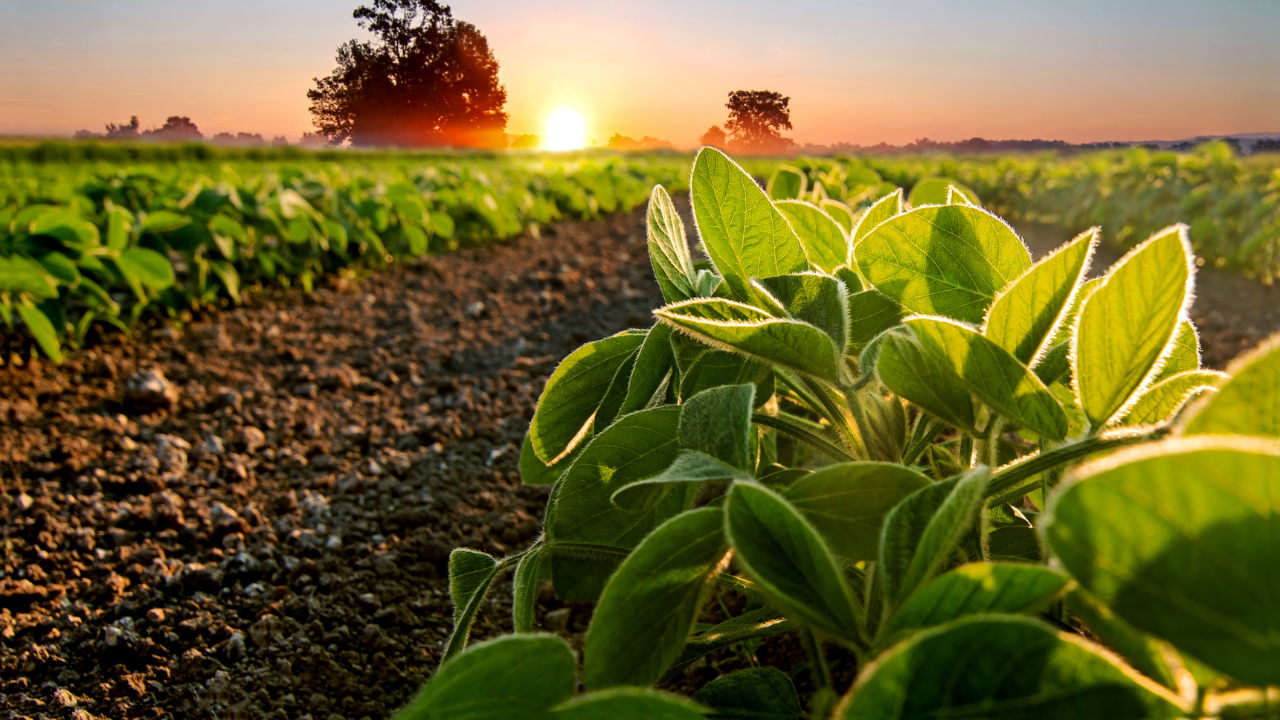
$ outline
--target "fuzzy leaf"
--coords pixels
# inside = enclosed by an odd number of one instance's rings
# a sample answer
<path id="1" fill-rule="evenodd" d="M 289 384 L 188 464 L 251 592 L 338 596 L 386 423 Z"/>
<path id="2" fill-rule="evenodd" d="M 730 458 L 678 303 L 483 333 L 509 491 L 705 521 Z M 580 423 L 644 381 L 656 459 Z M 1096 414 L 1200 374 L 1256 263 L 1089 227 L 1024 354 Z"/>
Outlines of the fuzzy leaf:
<path id="1" fill-rule="evenodd" d="M 1007 224 L 987 211 L 971 206 L 927 206 L 898 215 L 880 224 L 857 245 L 854 255 L 863 275 L 878 290 L 916 313 L 946 316 L 974 324 L 980 323 L 998 292 L 1024 273 L 1031 264 L 1029 253 L 1022 241 Z"/>
<path id="2" fill-rule="evenodd" d="M 584 682 L 588 689 L 594 690 L 622 685 L 648 686 L 658 681 L 679 655 L 687 636 L 692 630 L 706 592 L 729 548 L 724 538 L 724 513 L 719 507 L 706 507 L 677 515 L 655 529 L 632 552 L 609 580 L 596 608 L 585 638 Z"/>
<path id="3" fill-rule="evenodd" d="M 826 273 L 830 273 L 847 262 L 849 250 L 846 234 L 836 221 L 818 207 L 809 203 L 797 200 L 781 200 L 774 203 L 778 210 L 787 220 L 803 245 L 807 258 L 812 265 Z"/>
<path id="4" fill-rule="evenodd" d="M 1185 712 L 1173 695 L 1113 660 L 1105 652 L 1072 633 L 1058 632 L 1038 621 L 1015 616 L 973 615 L 918 634 L 867 665 L 833 717 L 843 720 L 900 720 L 931 717 L 982 718 L 986 720 L 1099 718 L 1109 720 L 1132 720 L 1181 717 Z"/>
<path id="5" fill-rule="evenodd" d="M 987 316 L 982 333 L 1012 355 L 1023 364 L 1034 367 L 1047 350 L 1071 304 L 1072 298 L 1082 283 L 1099 236 L 1096 228 L 1080 235 L 1031 267 L 1025 274 L 997 296 Z"/>
<path id="6" fill-rule="evenodd" d="M 807 177 L 803 171 L 788 165 L 780 165 L 774 171 L 767 185 L 766 192 L 769 198 L 776 200 L 796 199 L 804 195 L 807 185 Z"/>
<path id="7" fill-rule="evenodd" d="M 1178 439 L 1126 452 L 1085 466 L 1051 503 L 1046 536 L 1052 551 L 1080 584 L 1133 626 L 1167 640 L 1200 661 L 1245 683 L 1261 686 L 1280 683 L 1280 640 L 1270 628 L 1280 627 L 1280 586 L 1273 580 L 1280 561 L 1280 447 L 1273 442 L 1241 437 L 1195 437 Z"/>
<path id="8" fill-rule="evenodd" d="M 849 321 L 847 313 L 848 301 L 845 286 L 838 280 L 830 276 L 813 273 L 803 273 L 770 278 L 755 279 L 751 283 L 778 302 L 787 315 L 815 326 L 825 332 L 842 355 L 847 343 Z"/>
<path id="9" fill-rule="evenodd" d="M 460 547 L 451 553 L 449 561 L 449 593 L 454 604 L 453 617 L 454 626 L 442 656 L 442 661 L 446 661 L 459 653 L 466 647 L 472 623 L 497 572 L 497 561 L 485 553 Z"/>
<path id="10" fill-rule="evenodd" d="M 831 465 L 797 479 L 781 493 L 815 527 L 833 553 L 853 561 L 877 559 L 883 523 L 888 512 L 907 496 L 930 484 L 929 479 L 903 466 L 889 463 L 853 462 Z"/>
<path id="11" fill-rule="evenodd" d="M 705 482 L 719 480 L 731 480 L 746 475 L 743 471 L 728 465 L 710 456 L 694 450 L 682 450 L 670 467 L 658 475 L 623 486 L 614 493 L 611 499 L 614 504 L 623 509 L 636 510 L 651 506 L 661 498 L 664 486 L 680 483 L 699 485 Z"/>
<path id="12" fill-rule="evenodd" d="M 749 296 L 747 284 L 751 277 L 771 277 L 805 270 L 807 263 L 802 243 L 782 215 L 750 176 L 720 151 L 704 146 L 695 159 L 691 180 L 691 192 L 696 223 L 704 248 L 728 284 L 733 297 L 745 301 Z"/>
<path id="13" fill-rule="evenodd" d="M 803 713 L 794 685 L 787 675 L 771 667 L 752 667 L 721 676 L 704 686 L 692 695 L 692 699 L 712 709 L 715 717 L 727 720 L 797 720 Z"/>
<path id="14" fill-rule="evenodd" d="M 874 365 L 876 375 L 890 390 L 950 424 L 976 434 L 974 409 L 971 397 L 963 382 L 946 363 L 936 360 L 908 330 L 887 331 L 866 347 L 861 360 L 864 374 Z"/>
<path id="15" fill-rule="evenodd" d="M 1231 377 L 1212 397 L 1199 406 L 1185 427 L 1184 435 L 1209 434 L 1232 434 L 1280 437 L 1280 337 L 1274 337 L 1232 364 L 1228 373 Z"/>
<path id="16" fill-rule="evenodd" d="M 624 415 L 648 406 L 654 395 L 674 368 L 675 360 L 670 341 L 672 330 L 669 325 L 658 323 L 649 329 L 637 356 L 627 384 L 626 396 L 617 414 Z"/>
<path id="17" fill-rule="evenodd" d="M 695 296 L 696 273 L 694 269 L 682 220 L 662 185 L 655 185 L 651 195 L 647 211 L 647 234 L 649 253 L 657 281 L 667 302 L 678 302 Z"/>
<path id="18" fill-rule="evenodd" d="M 554 720 L 704 720 L 698 705 L 681 697 L 660 692 L 635 688 L 616 688 L 584 694 L 556 708 L 553 716 Z"/>
<path id="19" fill-rule="evenodd" d="M 538 458 L 547 464 L 554 463 L 578 445 L 590 433 L 592 420 L 619 367 L 637 351 L 646 335 L 642 332 L 625 331 L 618 334 L 580 347 L 563 360 L 550 377 L 538 402 L 530 428 L 532 446 Z"/>
<path id="20" fill-rule="evenodd" d="M 1172 339 L 1169 351 L 1154 382 L 1160 382 L 1176 374 L 1201 369 L 1201 349 L 1198 332 L 1193 322 L 1189 319 L 1183 319 L 1179 323 Z"/>
<path id="21" fill-rule="evenodd" d="M 900 188 L 879 199 L 862 213 L 850 234 L 850 254 L 848 260 L 850 266 L 855 265 L 854 254 L 857 245 L 873 230 L 882 223 L 901 214 L 904 210 L 902 189 Z"/>
<path id="22" fill-rule="evenodd" d="M 1215 371 L 1202 370 L 1191 370 L 1174 375 L 1149 387 L 1123 416 L 1118 424 L 1125 425 L 1155 424 L 1167 420 L 1189 400 L 1200 392 L 1208 389 L 1212 391 L 1229 376 Z"/>
<path id="23" fill-rule="evenodd" d="M 1073 376 L 1081 407 L 1094 429 L 1100 429 L 1121 411 L 1139 389 L 1145 386 L 1156 373 L 1156 363 L 1169 343 L 1191 297 L 1191 254 L 1184 226 L 1178 225 L 1159 232 L 1130 252 L 1109 272 L 1104 281 L 1083 303 L 1073 344 Z"/>
<path id="24" fill-rule="evenodd" d="M 678 437 L 681 449 L 698 451 L 744 472 L 752 467 L 752 434 L 751 415 L 754 402 L 754 386 L 749 384 L 716 387 L 703 391 L 685 401 L 681 408 Z"/>
<path id="25" fill-rule="evenodd" d="M 835 560 L 816 531 L 793 506 L 780 496 L 765 487 L 745 482 L 737 482 L 732 487 L 725 506 L 727 535 L 735 553 L 735 560 L 766 596 L 792 618 L 810 624 L 839 637 L 856 638 L 858 626 L 858 606 Z"/>

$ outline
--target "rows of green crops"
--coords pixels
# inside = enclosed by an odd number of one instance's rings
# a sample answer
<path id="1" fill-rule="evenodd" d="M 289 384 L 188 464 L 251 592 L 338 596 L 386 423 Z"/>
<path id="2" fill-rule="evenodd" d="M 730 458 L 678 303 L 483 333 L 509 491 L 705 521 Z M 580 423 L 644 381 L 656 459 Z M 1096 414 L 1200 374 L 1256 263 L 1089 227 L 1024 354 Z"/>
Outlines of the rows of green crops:
<path id="1" fill-rule="evenodd" d="M 940 155 L 791 160 L 787 163 L 803 172 L 810 199 L 820 202 L 827 197 L 857 208 L 896 186 L 912 189 L 925 178 L 950 178 L 973 190 L 982 204 L 1014 221 L 1042 222 L 1082 230 L 1095 225 L 1102 227 L 1105 240 L 1129 248 L 1157 230 L 1179 221 L 1187 222 L 1196 254 L 1219 267 L 1229 267 L 1268 283 L 1280 276 L 1280 156 L 1265 153 L 1241 159 L 1224 143 L 1208 143 L 1189 153 L 1160 152 L 1140 147 L 1079 155 L 1025 155 L 954 157 Z"/>
<path id="2" fill-rule="evenodd" d="M 654 183 L 687 186 L 688 160 L 679 156 L 605 157 L 331 155 L 268 160 L 232 155 L 194 159 L 186 152 L 135 163 L 40 154 L 27 149 L 0 161 L 0 314 L 7 337 L 32 337 L 43 353 L 57 361 L 66 345 L 78 346 L 95 327 L 114 326 L 126 331 L 149 312 L 181 317 L 188 310 L 220 302 L 240 302 L 248 289 L 268 284 L 310 286 L 327 273 L 372 268 L 399 260 L 509 238 L 534 226 L 565 218 L 588 218 L 633 207 L 645 201 Z"/>

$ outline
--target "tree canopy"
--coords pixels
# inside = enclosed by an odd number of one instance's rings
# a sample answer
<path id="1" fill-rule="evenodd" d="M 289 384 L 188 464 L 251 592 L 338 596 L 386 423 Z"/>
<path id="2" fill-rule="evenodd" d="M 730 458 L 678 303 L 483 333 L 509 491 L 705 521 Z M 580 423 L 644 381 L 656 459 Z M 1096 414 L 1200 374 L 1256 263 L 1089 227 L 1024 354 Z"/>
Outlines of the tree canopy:
<path id="1" fill-rule="evenodd" d="M 782 137 L 781 130 L 792 129 L 789 107 L 790 98 L 773 91 L 754 91 L 739 90 L 730 93 L 726 106 L 729 110 L 729 117 L 724 126 L 731 149 L 737 152 L 778 152 L 786 150 L 794 143 L 791 139 Z"/>
<path id="2" fill-rule="evenodd" d="M 375 35 L 372 41 L 351 40 L 337 48 L 337 68 L 328 77 L 315 79 L 316 87 L 308 92 L 314 124 L 330 143 L 364 145 L 505 147 L 506 91 L 498 79 L 498 64 L 485 38 L 475 26 L 454 18 L 450 8 L 433 0 L 373 0 L 372 5 L 358 7 L 353 14 L 360 27 Z"/>

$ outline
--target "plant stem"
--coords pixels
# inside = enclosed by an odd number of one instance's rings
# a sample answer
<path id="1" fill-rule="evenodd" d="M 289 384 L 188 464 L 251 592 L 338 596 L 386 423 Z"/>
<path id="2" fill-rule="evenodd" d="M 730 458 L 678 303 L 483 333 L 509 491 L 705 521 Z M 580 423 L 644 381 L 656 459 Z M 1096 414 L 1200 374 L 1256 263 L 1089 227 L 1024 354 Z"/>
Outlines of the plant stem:
<path id="1" fill-rule="evenodd" d="M 856 431 L 845 414 L 846 403 L 837 402 L 834 396 L 835 392 L 822 383 L 803 379 L 801 381 L 815 395 L 822 405 L 825 411 L 824 415 L 832 424 L 844 441 L 859 459 L 866 459 L 867 452 Z"/>
<path id="2" fill-rule="evenodd" d="M 919 418 L 911 442 L 902 457 L 902 465 L 911 465 L 915 463 L 937 435 L 945 426 L 945 422 L 931 420 L 922 414 Z"/>
<path id="3" fill-rule="evenodd" d="M 860 459 L 848 451 L 820 437 L 797 424 L 784 422 L 772 416 L 762 413 L 753 413 L 752 421 L 758 424 L 775 429 L 781 434 L 804 443 L 834 460 L 841 462 L 854 461 Z"/>
<path id="4" fill-rule="evenodd" d="M 1157 427 L 1146 433 L 1116 432 L 1087 437 L 1079 441 L 1059 447 L 1047 453 L 1036 455 L 1010 465 L 993 475 L 987 487 L 987 498 L 995 498 L 1042 472 L 1094 453 L 1123 447 L 1166 437 L 1172 431 L 1167 427 Z"/>
<path id="5" fill-rule="evenodd" d="M 801 637 L 808 653 L 815 684 L 819 690 L 832 690 L 832 682 L 829 668 L 821 649 L 820 643 L 811 629 L 804 627 L 801 631 Z"/>

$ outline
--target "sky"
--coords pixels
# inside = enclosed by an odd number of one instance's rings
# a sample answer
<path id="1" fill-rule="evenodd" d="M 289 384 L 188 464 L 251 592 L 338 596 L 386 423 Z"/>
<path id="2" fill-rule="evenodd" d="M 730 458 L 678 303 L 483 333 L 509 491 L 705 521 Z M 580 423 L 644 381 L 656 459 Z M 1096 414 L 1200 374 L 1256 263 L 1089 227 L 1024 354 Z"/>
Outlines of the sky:
<path id="1" fill-rule="evenodd" d="M 491 42 L 508 95 L 509 133 L 540 133 L 548 115 L 564 107 L 580 112 L 591 136 L 602 142 L 615 132 L 636 138 L 647 135 L 692 147 L 703 130 L 726 119 L 725 98 L 731 90 L 776 90 L 791 98 L 793 137 L 798 143 L 906 143 L 918 138 L 965 139 L 1159 140 L 1280 130 L 1280 0 L 1075 0 L 918 0 L 914 2 L 703 0 L 456 0 L 453 15 L 476 25 Z M 350 15 L 358 0 L 0 0 L 0 135 L 65 135 L 138 116 L 144 128 L 161 125 L 169 115 L 189 116 L 205 134 L 246 131 L 294 139 L 312 127 L 305 94 L 316 78 L 331 73 L 338 44 L 363 35 Z"/>

